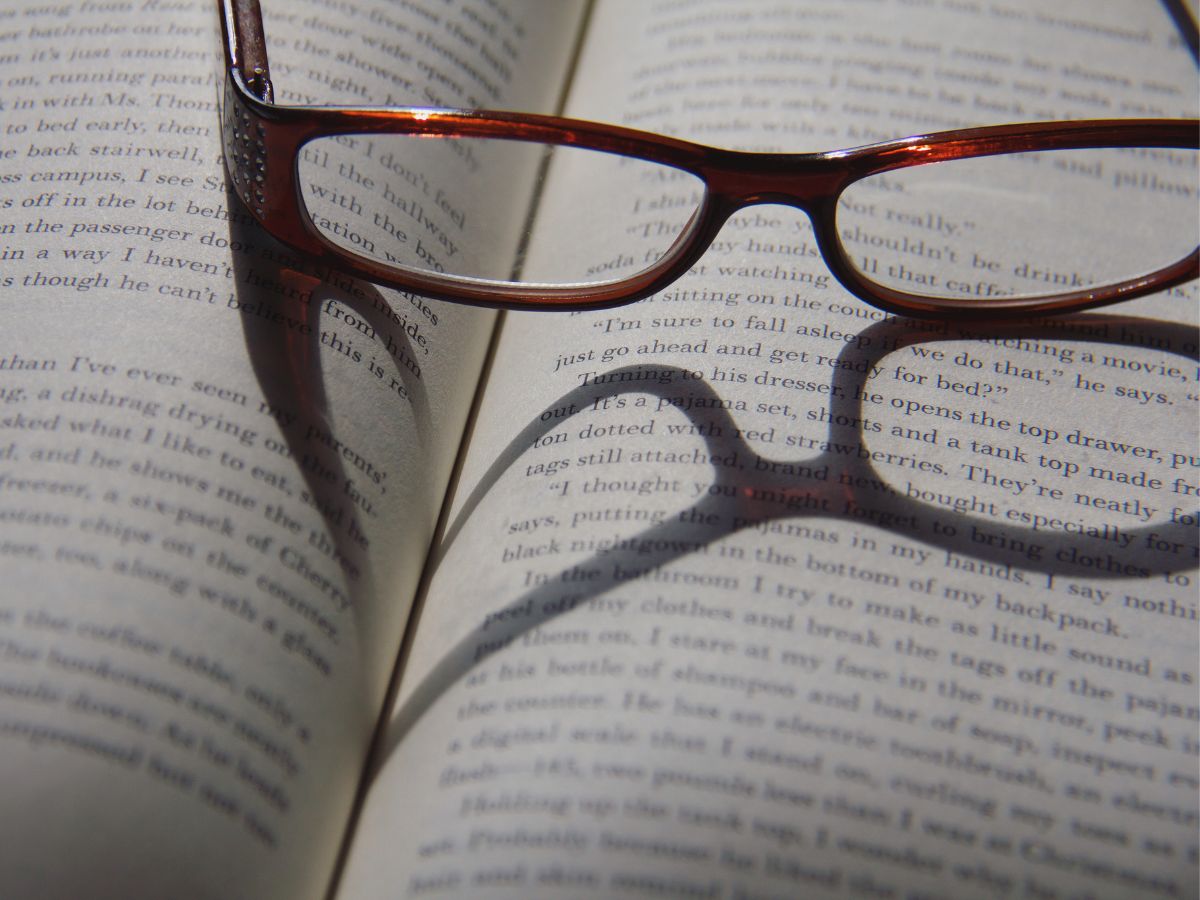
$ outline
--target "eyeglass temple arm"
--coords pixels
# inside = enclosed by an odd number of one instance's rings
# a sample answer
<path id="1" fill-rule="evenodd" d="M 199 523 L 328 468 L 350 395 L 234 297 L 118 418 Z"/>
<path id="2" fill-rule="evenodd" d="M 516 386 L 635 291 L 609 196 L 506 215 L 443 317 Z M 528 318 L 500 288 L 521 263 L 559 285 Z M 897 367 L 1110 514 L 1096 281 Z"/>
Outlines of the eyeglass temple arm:
<path id="1" fill-rule="evenodd" d="M 246 86 L 259 98 L 268 102 L 273 102 L 273 90 L 270 78 L 266 44 L 259 0 L 227 0 L 227 11 L 231 10 L 236 42 L 231 49 L 233 64 L 239 68 Z"/>

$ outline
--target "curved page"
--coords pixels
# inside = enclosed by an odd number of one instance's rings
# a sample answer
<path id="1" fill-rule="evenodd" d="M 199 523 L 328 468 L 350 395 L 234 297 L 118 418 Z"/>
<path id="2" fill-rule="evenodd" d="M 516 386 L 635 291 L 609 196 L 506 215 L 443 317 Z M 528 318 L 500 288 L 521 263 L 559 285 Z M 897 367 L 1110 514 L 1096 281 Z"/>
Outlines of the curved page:
<path id="1" fill-rule="evenodd" d="M 218 131 L 216 18 L 212 2 L 162 3 L 7 3 L 0 12 L 0 76 L 5 84 L 0 142 L 0 397 L 0 767 L 4 779 L 0 879 L 10 896 L 321 896 L 331 872 L 492 328 L 492 316 L 370 286 L 299 258 L 256 228 L 226 188 Z M 521 20 L 519 6 L 491 3 L 301 3 L 264 3 L 277 97 L 287 103 L 493 105 L 547 110 L 555 100 L 566 54 L 578 10 L 564 5 Z M 312 178 L 318 189 L 341 198 L 344 228 L 390 215 L 417 236 L 430 234 L 399 178 L 385 191 L 335 159 Z M 447 171 L 428 175 L 446 205 L 468 203 L 470 185 Z M 494 196 L 499 210 L 525 209 L 528 173 L 512 172 L 511 195 Z"/>
<path id="2" fill-rule="evenodd" d="M 395 725 L 359 827 L 345 895 L 562 896 L 1184 896 L 1196 888 L 1196 284 L 1064 323 L 970 329 L 898 320 L 849 297 L 827 272 L 801 214 L 763 205 L 734 216 L 692 274 L 632 307 L 560 318 L 514 314 L 507 320 L 395 714 Z M 571 112 L 743 149 L 822 150 L 947 128 L 1049 118 L 1195 114 L 1195 66 L 1165 14 L 1138 4 L 839 2 L 794 4 L 598 3 L 568 107 Z M 1136 212 L 1187 203 L 1182 253 L 1195 246 L 1196 159 L 1152 150 L 1074 168 L 1029 161 L 1028 184 L 1057 171 L 1096 184 L 1070 232 L 1039 237 L 1024 252 L 1076 248 L 1080 236 L 1115 231 L 1121 252 L 1151 227 Z M 530 254 L 573 253 L 627 272 L 689 191 L 666 178 L 580 206 L 571 180 L 549 188 L 541 212 L 568 229 L 536 236 Z M 956 231 L 983 224 L 1015 187 L 996 180 L 967 211 L 908 210 L 879 185 L 840 232 L 864 267 L 896 265 L 895 278 L 951 277 Z M 1038 266 L 995 243 L 978 247 L 969 289 L 985 294 L 993 272 L 1061 285 L 1087 273 Z M 1062 196 L 1029 191 L 1052 214 Z M 616 234 L 597 233 L 601 221 L 625 221 Z"/>

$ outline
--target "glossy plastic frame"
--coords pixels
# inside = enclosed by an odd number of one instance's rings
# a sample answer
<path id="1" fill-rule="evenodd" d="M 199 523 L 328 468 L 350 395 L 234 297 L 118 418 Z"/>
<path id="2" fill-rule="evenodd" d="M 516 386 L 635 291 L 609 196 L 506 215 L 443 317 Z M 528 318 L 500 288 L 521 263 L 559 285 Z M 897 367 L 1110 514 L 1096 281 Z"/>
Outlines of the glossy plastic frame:
<path id="1" fill-rule="evenodd" d="M 274 236 L 300 252 L 370 281 L 454 302 L 513 309 L 586 309 L 622 305 L 648 296 L 679 278 L 702 256 L 729 216 L 748 205 L 771 203 L 792 206 L 808 214 L 827 267 L 847 290 L 876 307 L 912 317 L 993 318 L 1066 312 L 1111 304 L 1161 290 L 1200 276 L 1200 248 L 1169 266 L 1127 281 L 1073 292 L 1030 297 L 975 299 L 929 297 L 897 291 L 867 280 L 853 267 L 837 236 L 836 211 L 839 194 L 852 182 L 893 169 L 946 160 L 1039 150 L 1121 147 L 1200 148 L 1200 120 L 1101 120 L 1003 125 L 922 135 L 846 150 L 800 154 L 735 152 L 611 125 L 532 114 L 451 109 L 294 107 L 274 105 L 259 0 L 219 0 L 227 70 L 221 119 L 227 167 L 236 191 L 259 223 Z M 392 267 L 348 252 L 326 240 L 311 222 L 301 196 L 296 164 L 300 147 L 317 137 L 370 133 L 503 139 L 580 147 L 640 158 L 693 173 L 707 185 L 703 203 L 669 251 L 655 265 L 625 280 L 597 284 L 554 286 L 493 282 Z"/>

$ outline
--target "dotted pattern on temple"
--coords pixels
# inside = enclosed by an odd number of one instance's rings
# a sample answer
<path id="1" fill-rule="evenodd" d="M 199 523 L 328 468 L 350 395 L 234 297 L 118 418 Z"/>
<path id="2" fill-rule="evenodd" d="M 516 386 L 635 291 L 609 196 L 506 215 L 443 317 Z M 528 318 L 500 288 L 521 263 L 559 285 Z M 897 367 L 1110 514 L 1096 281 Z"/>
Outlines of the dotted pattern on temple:
<path id="1" fill-rule="evenodd" d="M 233 89 L 231 82 L 227 81 L 225 93 L 223 133 L 227 166 L 236 190 L 243 201 L 261 219 L 264 215 L 266 176 L 266 160 L 265 129 L 240 101 Z"/>

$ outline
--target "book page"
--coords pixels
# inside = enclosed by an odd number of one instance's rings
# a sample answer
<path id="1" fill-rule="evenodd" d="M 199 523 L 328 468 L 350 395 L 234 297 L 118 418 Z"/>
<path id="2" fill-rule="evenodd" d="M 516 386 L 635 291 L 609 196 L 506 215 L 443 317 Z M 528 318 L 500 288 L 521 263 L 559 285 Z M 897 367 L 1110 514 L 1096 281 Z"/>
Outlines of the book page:
<path id="1" fill-rule="evenodd" d="M 7 4 L 0 12 L 0 282 L 4 323 L 0 350 L 0 760 L 5 786 L 0 863 L 6 894 L 17 896 L 321 896 L 327 886 L 492 330 L 492 316 L 359 282 L 290 252 L 265 236 L 226 189 L 217 102 L 224 77 L 212 2 L 80 2 Z M 280 102 L 490 104 L 549 110 L 557 98 L 580 11 L 567 4 L 528 20 L 507 3 L 332 3 L 304 0 L 264 4 L 274 77 Z M 314 179 L 368 219 L 384 201 L 366 182 L 334 169 Z M 469 182 L 439 184 L 445 202 L 461 202 Z"/>
<path id="2" fill-rule="evenodd" d="M 1197 293 L 1194 282 L 1114 309 L 1050 323 L 971 328 L 897 319 L 848 295 L 825 268 L 804 215 L 782 206 L 757 206 L 733 217 L 688 277 L 634 306 L 579 315 L 508 315 L 375 783 L 358 826 L 342 896 L 437 896 L 948 897 L 1189 896 L 1196 888 Z M 568 112 L 746 150 L 824 150 L 941 129 L 1036 119 L 1195 114 L 1195 67 L 1166 17 L 1137 4 L 860 2 L 789 5 L 719 3 L 599 3 L 571 95 Z M 990 181 L 978 207 L 952 214 L 908 213 L 884 185 L 846 207 L 842 236 L 864 268 L 930 286 L 951 278 L 979 297 L 1016 272 L 1039 291 L 1089 273 L 1033 264 L 1041 248 L 1066 253 L 1110 225 L 1115 259 L 1149 230 L 1138 214 L 1185 210 L 1175 260 L 1195 248 L 1196 157 L 1150 151 L 1069 173 L 1087 183 L 1073 228 L 1033 246 L 978 245 L 969 283 L 955 268 L 953 230 L 984 226 L 1009 185 Z M 660 181 L 556 197 L 553 178 L 539 213 L 578 244 L 537 243 L 606 270 L 632 271 L 646 238 L 681 227 L 672 211 L 695 201 L 686 180 L 667 173 Z M 1152 159 L 1154 175 L 1122 177 L 1131 159 Z M 1018 159 L 1034 179 L 1056 164 Z"/>

